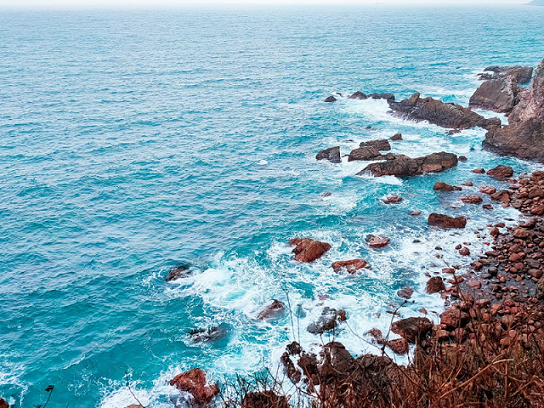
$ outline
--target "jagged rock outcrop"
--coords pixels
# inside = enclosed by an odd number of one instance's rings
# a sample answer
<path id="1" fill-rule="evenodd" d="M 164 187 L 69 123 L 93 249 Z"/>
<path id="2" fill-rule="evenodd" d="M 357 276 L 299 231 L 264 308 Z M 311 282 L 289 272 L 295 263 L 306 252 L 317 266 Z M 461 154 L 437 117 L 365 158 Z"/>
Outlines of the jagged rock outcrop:
<path id="1" fill-rule="evenodd" d="M 393 102 L 395 99 L 395 98 L 394 94 L 390 93 L 373 93 L 368 95 L 368 98 L 375 99 L 384 99 L 388 101 L 392 100 Z"/>
<path id="2" fill-rule="evenodd" d="M 260 312 L 257 318 L 261 320 L 269 319 L 273 319 L 278 317 L 282 315 L 284 312 L 285 308 L 284 304 L 280 301 L 274 298 L 273 302 Z"/>
<path id="3" fill-rule="evenodd" d="M 322 334 L 328 331 L 335 329 L 339 323 L 347 320 L 346 312 L 343 310 L 338 310 L 329 307 L 325 307 L 322 311 L 321 315 L 316 322 L 310 324 L 307 329 L 308 332 L 314 334 Z"/>
<path id="4" fill-rule="evenodd" d="M 360 147 L 373 147 L 380 151 L 387 151 L 391 150 L 391 146 L 388 140 L 389 139 L 380 139 L 378 140 L 374 140 L 366 142 L 362 142 L 360 143 Z"/>
<path id="5" fill-rule="evenodd" d="M 331 245 L 325 242 L 318 241 L 306 238 L 301 239 L 297 238 L 290 240 L 289 245 L 296 247 L 292 251 L 295 255 L 295 260 L 301 262 L 310 263 L 322 257 L 324 253 L 325 253 L 331 249 Z"/>
<path id="6" fill-rule="evenodd" d="M 368 99 L 368 96 L 362 92 L 360 91 L 358 91 L 354 93 L 347 99 L 364 100 Z"/>
<path id="7" fill-rule="evenodd" d="M 180 279 L 187 278 L 193 275 L 194 271 L 190 264 L 182 264 L 175 267 L 171 268 L 169 272 L 165 278 L 165 281 L 169 282 L 174 281 Z"/>
<path id="8" fill-rule="evenodd" d="M 316 156 L 316 160 L 327 160 L 333 163 L 341 163 L 341 157 L 340 148 L 341 147 L 338 146 L 330 148 L 320 151 Z"/>
<path id="9" fill-rule="evenodd" d="M 456 129 L 468 129 L 474 127 L 488 128 L 500 124 L 500 119 L 496 118 L 491 119 L 487 119 L 467 108 L 451 103 L 445 103 L 430 97 L 426 98 L 421 98 L 419 93 L 416 93 L 409 98 L 396 103 L 394 100 L 387 100 L 392 111 L 393 115 L 411 120 L 420 121 L 427 121 L 431 123 L 442 127 Z"/>
<path id="10" fill-rule="evenodd" d="M 441 152 L 414 159 L 404 155 L 394 155 L 390 154 L 386 156 L 386 161 L 371 164 L 357 174 L 361 175 L 369 173 L 376 177 L 388 175 L 399 176 L 411 176 L 420 175 L 426 172 L 440 172 L 453 167 L 457 165 L 458 161 L 458 157 L 451 153 Z"/>
<path id="11" fill-rule="evenodd" d="M 378 149 L 372 146 L 364 146 L 353 150 L 349 153 L 348 161 L 366 161 L 379 160 L 383 158 L 383 156 Z"/>
<path id="12" fill-rule="evenodd" d="M 327 97 L 324 101 L 324 102 L 331 103 L 337 101 L 337 100 L 334 96 L 331 96 Z"/>
<path id="13" fill-rule="evenodd" d="M 178 375 L 170 381 L 170 385 L 176 387 L 181 391 L 190 393 L 193 397 L 194 404 L 197 406 L 204 407 L 208 405 L 219 393 L 219 387 L 215 384 L 209 384 L 207 380 L 206 372 L 199 368 L 195 368 Z"/>
<path id="14" fill-rule="evenodd" d="M 470 99 L 469 103 L 469 107 L 495 111 L 501 113 L 509 113 L 519 101 L 518 96 L 519 91 L 515 77 L 511 76 L 507 77 L 483 82 Z"/>
<path id="15" fill-rule="evenodd" d="M 513 77 L 518 84 L 528 84 L 531 80 L 533 73 L 533 67 L 526 67 L 518 66 L 508 67 L 490 66 L 485 69 L 484 72 L 478 75 L 480 80 L 492 80 L 504 78 L 509 77 Z"/>
<path id="16" fill-rule="evenodd" d="M 435 226 L 443 228 L 457 228 L 461 229 L 466 227 L 467 219 L 464 217 L 459 217 L 453 218 L 443 214 L 431 213 L 428 218 L 428 224 L 431 226 Z"/>
<path id="17" fill-rule="evenodd" d="M 528 90 L 520 95 L 520 101 L 513 109 L 508 117 L 509 125 L 502 127 L 498 126 L 490 128 L 483 143 L 483 148 L 503 155 L 507 155 L 540 162 L 544 162 L 544 59 L 535 70 L 531 86 Z"/>

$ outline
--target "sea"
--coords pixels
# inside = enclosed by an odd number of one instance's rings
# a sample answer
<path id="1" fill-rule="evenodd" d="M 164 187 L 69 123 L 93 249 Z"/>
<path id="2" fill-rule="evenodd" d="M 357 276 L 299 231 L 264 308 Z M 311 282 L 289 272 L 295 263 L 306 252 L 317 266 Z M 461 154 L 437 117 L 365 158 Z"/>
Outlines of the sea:
<path id="1" fill-rule="evenodd" d="M 507 184 L 471 170 L 509 164 L 518 176 L 542 166 L 482 151 L 483 129 L 471 129 L 455 134 L 426 122 L 415 123 L 390 116 L 386 100 L 350 100 L 352 92 L 392 92 L 400 100 L 416 92 L 465 106 L 479 83 L 476 74 L 491 65 L 537 65 L 544 56 L 544 8 L 523 6 L 499 7 L 376 7 L 268 7 L 131 10 L 0 10 L 0 395 L 15 407 L 123 408 L 140 400 L 146 407 L 165 408 L 186 398 L 167 383 L 178 373 L 197 367 L 204 369 L 211 381 L 226 382 L 280 371 L 278 361 L 287 344 L 296 340 L 309 350 L 334 338 L 355 355 L 380 352 L 366 333 L 374 327 L 386 332 L 396 310 L 400 317 L 425 316 L 436 322 L 445 305 L 439 294 L 425 294 L 425 282 L 445 267 L 456 266 L 463 272 L 486 248 L 487 225 L 501 221 L 514 226 L 520 214 L 490 201 L 493 211 L 458 201 L 462 194 L 476 193 L 483 184 L 507 189 Z M 445 150 L 468 158 L 446 172 L 409 178 L 356 176 L 368 163 L 316 161 L 318 151 L 338 145 L 345 156 L 361 142 L 391 137 L 400 131 L 404 140 L 392 142 L 392 152 L 416 157 Z M 295 263 L 288 241 L 296 236 L 329 242 L 333 248 L 314 264 Z M 319 317 L 324 307 L 347 310 L 347 320 L 332 333 L 310 334 L 305 328 Z M 428 227 L 427 216 L 433 212 L 469 217 L 466 230 L 448 231 Z M 363 258 L 372 266 L 353 275 L 333 272 L 332 261 Z M 262 321 L 256 317 L 275 298 L 286 304 L 286 312 L 276 319 Z M 470 181 L 475 185 L 450 194 L 432 191 L 437 180 L 457 185 Z M 170 268 L 185 264 L 193 272 L 189 278 L 165 282 Z M 209 342 L 195 341 L 192 332 L 218 327 L 221 335 Z M 365 239 L 371 234 L 391 238 L 389 247 L 370 249 Z M 395 293 L 406 285 L 416 291 L 406 303 Z M 402 195 L 402 203 L 386 206 L 381 200 L 389 195 Z M 468 243 L 472 256 L 460 257 L 455 246 Z M 323 102 L 330 94 L 338 98 L 334 104 Z M 410 358 L 392 356 L 403 365 Z M 486 117 L 505 116 L 481 111 Z"/>

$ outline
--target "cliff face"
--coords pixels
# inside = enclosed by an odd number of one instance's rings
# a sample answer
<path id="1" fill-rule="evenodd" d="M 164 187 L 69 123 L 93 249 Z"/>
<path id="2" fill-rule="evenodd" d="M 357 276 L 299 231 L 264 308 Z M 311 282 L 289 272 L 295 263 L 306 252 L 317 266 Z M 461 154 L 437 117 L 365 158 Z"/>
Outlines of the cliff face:
<path id="1" fill-rule="evenodd" d="M 519 102 L 512 110 L 508 118 L 509 124 L 503 127 L 496 127 L 489 130 L 483 143 L 484 148 L 503 155 L 512 155 L 523 159 L 544 162 L 544 59 L 534 72 L 532 83 L 529 89 L 522 91 L 519 96 Z"/>

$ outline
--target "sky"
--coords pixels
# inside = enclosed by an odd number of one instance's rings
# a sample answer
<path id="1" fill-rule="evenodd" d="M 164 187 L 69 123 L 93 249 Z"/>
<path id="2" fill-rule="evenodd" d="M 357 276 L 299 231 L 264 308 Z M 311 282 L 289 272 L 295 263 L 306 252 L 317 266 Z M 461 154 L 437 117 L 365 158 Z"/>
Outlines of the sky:
<path id="1" fill-rule="evenodd" d="M 105 8 L 127 8 L 142 7 L 147 8 L 200 6 L 204 5 L 221 6 L 240 5 L 249 6 L 256 6 L 273 4 L 282 5 L 317 5 L 321 4 L 336 5 L 372 5 L 393 6 L 426 5 L 441 6 L 446 4 L 479 6 L 490 5 L 515 5 L 527 3 L 529 0 L 290 0 L 0 0 L 0 8 Z"/>

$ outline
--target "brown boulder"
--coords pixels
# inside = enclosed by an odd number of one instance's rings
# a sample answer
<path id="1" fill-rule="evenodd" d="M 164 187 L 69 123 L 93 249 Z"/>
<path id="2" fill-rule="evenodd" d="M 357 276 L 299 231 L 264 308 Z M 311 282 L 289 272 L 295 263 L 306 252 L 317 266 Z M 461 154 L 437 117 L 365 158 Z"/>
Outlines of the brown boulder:
<path id="1" fill-rule="evenodd" d="M 498 178 L 507 178 L 511 177 L 514 173 L 512 167 L 503 165 L 498 165 L 498 166 L 494 168 L 487 171 L 487 175 Z"/>
<path id="2" fill-rule="evenodd" d="M 390 239 L 385 237 L 380 237 L 372 235 L 370 235 L 367 239 L 367 241 L 370 247 L 376 249 L 382 248 L 386 246 L 390 243 Z"/>
<path id="3" fill-rule="evenodd" d="M 458 157 L 454 154 L 442 152 L 438 153 L 434 153 L 430 155 L 413 159 L 404 155 L 396 155 L 392 154 L 386 157 L 386 161 L 370 164 L 365 169 L 357 174 L 362 175 L 369 173 L 376 177 L 389 175 L 398 176 L 411 176 L 420 175 L 426 172 L 440 172 L 456 166 L 458 162 Z"/>
<path id="4" fill-rule="evenodd" d="M 428 216 L 428 224 L 432 226 L 436 226 L 444 228 L 466 228 L 467 219 L 464 217 L 460 217 L 454 218 L 441 214 L 433 213 Z"/>
<path id="5" fill-rule="evenodd" d="M 348 99 L 363 100 L 369 99 L 368 98 L 368 96 L 362 92 L 361 91 L 357 91 L 351 95 Z"/>
<path id="6" fill-rule="evenodd" d="M 335 329 L 339 323 L 346 320 L 346 314 L 345 310 L 337 310 L 329 307 L 325 307 L 322 311 L 321 315 L 316 322 L 310 324 L 307 329 L 308 332 L 314 334 L 322 334 L 328 331 Z"/>
<path id="7" fill-rule="evenodd" d="M 397 339 L 388 341 L 387 345 L 395 354 L 400 355 L 404 355 L 408 354 L 409 350 L 409 345 L 406 339 L 402 338 L 401 339 Z"/>
<path id="8" fill-rule="evenodd" d="M 388 140 L 386 139 L 382 139 L 378 140 L 374 140 L 365 142 L 361 142 L 359 146 L 362 147 L 373 147 L 378 150 L 381 151 L 387 151 L 391 150 L 391 146 Z"/>
<path id="9" fill-rule="evenodd" d="M 398 141 L 403 140 L 402 135 L 401 133 L 396 133 L 395 135 L 390 138 L 390 140 L 394 141 Z"/>
<path id="10" fill-rule="evenodd" d="M 434 277 L 430 278 L 426 285 L 426 290 L 428 294 L 432 294 L 440 292 L 445 290 L 446 288 L 443 280 L 441 277 L 437 276 L 438 277 Z"/>
<path id="11" fill-rule="evenodd" d="M 302 239 L 295 238 L 290 241 L 289 245 L 296 247 L 291 251 L 295 254 L 295 260 L 301 262 L 310 263 L 322 257 L 325 253 L 331 249 L 331 245 L 327 243 L 306 238 Z"/>
<path id="12" fill-rule="evenodd" d="M 327 160 L 333 163 L 341 163 L 341 157 L 340 148 L 341 147 L 338 146 L 320 151 L 316 156 L 316 160 Z"/>
<path id="13" fill-rule="evenodd" d="M 193 273 L 194 271 L 189 264 L 183 264 L 170 269 L 170 270 L 165 279 L 168 282 L 174 281 L 176 280 L 190 277 Z"/>
<path id="14" fill-rule="evenodd" d="M 193 397 L 194 403 L 198 406 L 207 406 L 213 399 L 213 398 L 219 394 L 219 387 L 215 384 L 208 384 L 206 374 L 202 369 L 195 368 L 178 375 L 170 381 L 170 385 L 176 387 L 181 391 L 190 393 Z"/>
<path id="15" fill-rule="evenodd" d="M 414 292 L 414 290 L 408 287 L 403 287 L 405 288 L 401 288 L 398 292 L 397 290 L 397 296 L 404 299 L 410 299 Z"/>
<path id="16" fill-rule="evenodd" d="M 495 111 L 495 112 L 504 113 L 510 112 L 514 107 L 518 101 L 518 89 L 517 82 L 514 77 L 510 76 L 509 77 L 483 82 L 469 100 L 469 107 Z"/>
<path id="17" fill-rule="evenodd" d="M 536 293 L 536 298 L 540 300 L 544 300 L 544 277 L 543 277 L 537 282 Z"/>
<path id="18" fill-rule="evenodd" d="M 280 396 L 272 391 L 268 390 L 267 391 L 255 392 L 250 392 L 246 394 L 242 400 L 241 408 L 290 408 L 290 406 L 287 399 L 284 395 Z"/>
<path id="19" fill-rule="evenodd" d="M 348 158 L 348 161 L 371 161 L 376 160 L 384 158 L 383 157 L 379 150 L 372 146 L 363 146 L 365 147 L 360 147 L 351 151 Z"/>
<path id="20" fill-rule="evenodd" d="M 496 192 L 496 188 L 491 186 L 481 186 L 479 189 L 480 193 L 490 195 L 494 194 Z"/>
<path id="21" fill-rule="evenodd" d="M 285 308 L 283 303 L 276 299 L 274 299 L 272 303 L 259 313 L 258 318 L 258 319 L 262 320 L 267 319 L 271 319 L 279 317 L 283 313 Z"/>
<path id="22" fill-rule="evenodd" d="M 419 340 L 424 338 L 428 332 L 432 329 L 433 325 L 431 321 L 427 318 L 415 317 L 404 319 L 392 323 L 391 328 L 392 332 L 399 335 L 405 339 L 410 343 L 415 343 Z"/>
<path id="23" fill-rule="evenodd" d="M 433 187 L 433 190 L 437 191 L 448 192 L 456 191 L 460 191 L 463 190 L 459 187 L 453 186 L 443 182 L 436 182 Z"/>
<path id="24" fill-rule="evenodd" d="M 330 96 L 328 97 L 323 101 L 329 103 L 337 101 L 337 100 L 334 96 Z"/>
<path id="25" fill-rule="evenodd" d="M 480 196 L 476 195 L 470 195 L 462 197 L 460 199 L 463 203 L 470 204 L 478 204 L 482 203 L 483 200 Z"/>
<path id="26" fill-rule="evenodd" d="M 393 204 L 400 203 L 403 199 L 402 197 L 398 196 L 389 196 L 382 200 L 385 204 Z"/>
<path id="27" fill-rule="evenodd" d="M 0 398 L 0 408 L 9 408 L 9 405 L 4 399 Z M 128 406 L 127 408 L 129 408 Z"/>
<path id="28" fill-rule="evenodd" d="M 355 260 L 342 261 L 338 261 L 333 263 L 332 266 L 333 270 L 338 273 L 339 272 L 344 268 L 346 269 L 348 273 L 352 274 L 359 270 L 364 268 L 367 266 L 367 262 L 365 260 L 359 259 L 353 259 Z"/>
<path id="29" fill-rule="evenodd" d="M 441 317 L 441 324 L 453 329 L 463 326 L 469 321 L 469 315 L 454 307 L 452 307 L 441 314 L 440 319 Z"/>

